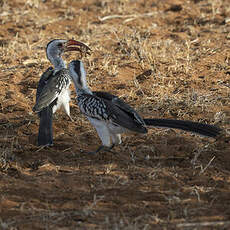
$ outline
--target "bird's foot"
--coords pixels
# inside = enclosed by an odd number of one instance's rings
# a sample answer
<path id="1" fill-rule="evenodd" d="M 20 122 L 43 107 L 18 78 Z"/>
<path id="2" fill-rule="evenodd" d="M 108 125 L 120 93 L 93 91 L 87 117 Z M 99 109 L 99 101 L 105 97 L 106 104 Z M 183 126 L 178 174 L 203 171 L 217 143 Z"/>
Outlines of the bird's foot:
<path id="1" fill-rule="evenodd" d="M 109 147 L 102 145 L 95 151 L 89 152 L 87 153 L 90 154 L 95 154 L 101 151 L 106 151 L 114 153 L 116 152 L 111 151 L 115 145 L 113 143 L 113 145 Z"/>

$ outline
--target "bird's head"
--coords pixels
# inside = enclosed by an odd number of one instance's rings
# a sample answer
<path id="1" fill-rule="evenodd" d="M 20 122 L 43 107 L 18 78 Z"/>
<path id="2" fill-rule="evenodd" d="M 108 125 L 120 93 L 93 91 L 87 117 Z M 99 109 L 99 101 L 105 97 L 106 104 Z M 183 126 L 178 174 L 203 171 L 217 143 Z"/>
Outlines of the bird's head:
<path id="1" fill-rule="evenodd" d="M 47 56 L 47 57 L 51 62 L 56 58 L 61 56 L 64 52 L 73 51 L 78 51 L 82 54 L 80 55 L 87 54 L 85 55 L 90 54 L 91 49 L 86 45 L 85 44 L 78 41 L 76 41 L 72 39 L 68 40 L 62 39 L 55 39 L 51 41 L 47 44 L 46 52 Z"/>

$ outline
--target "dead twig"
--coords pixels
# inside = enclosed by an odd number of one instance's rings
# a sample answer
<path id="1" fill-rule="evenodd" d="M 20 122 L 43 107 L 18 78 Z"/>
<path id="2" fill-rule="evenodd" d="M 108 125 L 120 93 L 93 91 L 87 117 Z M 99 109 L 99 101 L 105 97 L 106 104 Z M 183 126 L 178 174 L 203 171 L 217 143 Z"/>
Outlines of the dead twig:
<path id="1" fill-rule="evenodd" d="M 127 22 L 134 19 L 142 17 L 150 17 L 154 15 L 155 14 L 157 13 L 154 12 L 151 12 L 143 14 L 139 14 L 123 15 L 110 15 L 100 18 L 102 17 L 98 17 L 98 18 L 100 21 L 104 21 L 117 18 L 128 18 L 123 22 L 126 22 L 127 20 Z"/>
<path id="2" fill-rule="evenodd" d="M 200 174 L 204 173 L 204 172 L 210 165 L 215 158 L 215 156 L 214 156 L 205 167 L 201 169 Z"/>
<path id="3" fill-rule="evenodd" d="M 210 221 L 211 222 L 206 221 L 208 222 L 199 222 L 189 223 L 185 223 L 177 224 L 177 227 L 181 228 L 186 227 L 198 227 L 211 226 L 215 226 L 215 227 L 219 226 L 223 226 L 225 227 L 230 225 L 230 221 L 212 221 L 214 222 Z"/>

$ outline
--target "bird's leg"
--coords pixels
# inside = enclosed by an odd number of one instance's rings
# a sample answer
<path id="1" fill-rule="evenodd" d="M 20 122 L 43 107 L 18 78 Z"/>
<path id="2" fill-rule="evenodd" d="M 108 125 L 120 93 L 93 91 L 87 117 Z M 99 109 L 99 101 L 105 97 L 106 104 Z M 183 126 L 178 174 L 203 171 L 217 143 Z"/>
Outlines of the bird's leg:
<path id="1" fill-rule="evenodd" d="M 96 151 L 88 152 L 88 154 L 95 154 L 99 152 L 105 150 L 103 151 L 108 151 L 113 153 L 115 153 L 110 150 L 114 148 L 112 147 L 116 146 L 114 144 L 109 147 L 103 145 L 99 146 L 99 147 Z"/>
<path id="2" fill-rule="evenodd" d="M 75 122 L 70 115 L 68 117 L 70 118 L 71 122 Z"/>
<path id="3" fill-rule="evenodd" d="M 99 120 L 92 118 L 91 118 L 87 116 L 90 122 L 95 128 L 99 137 L 100 137 L 102 144 L 96 151 L 90 152 L 88 153 L 91 154 L 95 154 L 103 150 L 112 152 L 111 150 L 115 145 L 116 143 L 111 142 L 111 135 L 110 131 L 107 126 L 107 123 L 104 121 Z"/>

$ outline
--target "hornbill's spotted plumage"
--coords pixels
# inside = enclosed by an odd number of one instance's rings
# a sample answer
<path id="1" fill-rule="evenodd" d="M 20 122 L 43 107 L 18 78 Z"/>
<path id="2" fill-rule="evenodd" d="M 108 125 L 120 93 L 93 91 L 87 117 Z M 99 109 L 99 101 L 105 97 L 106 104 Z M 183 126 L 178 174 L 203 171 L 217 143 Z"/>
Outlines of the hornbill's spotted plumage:
<path id="1" fill-rule="evenodd" d="M 77 95 L 77 99 L 80 110 L 88 119 L 95 128 L 103 144 L 94 152 L 97 152 L 104 148 L 108 148 L 110 149 L 115 145 L 121 143 L 121 134 L 130 131 L 141 133 L 147 133 L 147 126 L 163 127 L 179 129 L 210 137 L 217 137 L 221 131 L 218 127 L 211 125 L 196 122 L 170 119 L 144 119 L 131 107 L 118 97 L 105 92 L 92 92 L 88 87 L 86 79 L 86 75 L 83 64 L 81 61 L 76 60 L 71 62 L 69 66 L 70 75 L 74 83 Z"/>
<path id="2" fill-rule="evenodd" d="M 70 110 L 69 106 L 70 94 L 69 88 L 71 81 L 68 70 L 64 61 L 61 56 L 64 52 L 71 51 L 78 51 L 88 53 L 90 49 L 84 44 L 80 42 L 73 40 L 56 39 L 49 42 L 46 49 L 47 59 L 53 64 L 54 68 L 50 67 L 43 73 L 39 81 L 37 89 L 36 98 L 36 103 L 34 107 L 33 106 L 33 111 L 38 113 L 40 120 L 38 138 L 38 145 L 41 146 L 41 145 L 48 146 L 53 144 L 52 118 L 53 113 L 62 107 L 70 118 Z"/>

